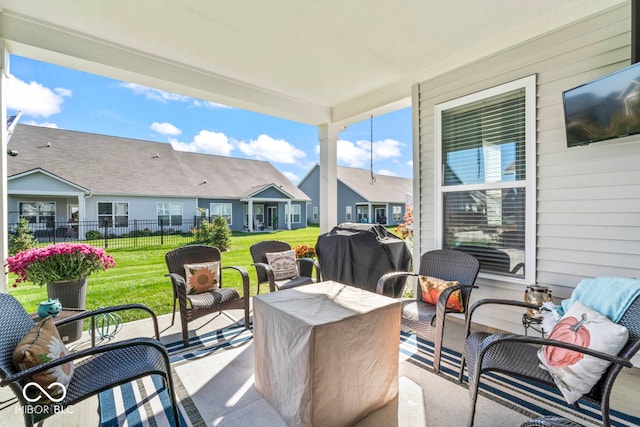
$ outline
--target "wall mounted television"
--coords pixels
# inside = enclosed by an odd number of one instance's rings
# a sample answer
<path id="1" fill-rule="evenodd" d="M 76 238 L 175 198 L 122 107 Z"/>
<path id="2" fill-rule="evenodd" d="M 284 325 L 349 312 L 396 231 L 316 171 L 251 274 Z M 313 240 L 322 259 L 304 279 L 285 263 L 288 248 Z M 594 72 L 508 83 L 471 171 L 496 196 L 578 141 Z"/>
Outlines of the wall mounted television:
<path id="1" fill-rule="evenodd" d="M 567 142 L 567 146 L 571 147 L 640 133 L 640 62 L 572 89 L 563 92 L 563 101 Z"/>

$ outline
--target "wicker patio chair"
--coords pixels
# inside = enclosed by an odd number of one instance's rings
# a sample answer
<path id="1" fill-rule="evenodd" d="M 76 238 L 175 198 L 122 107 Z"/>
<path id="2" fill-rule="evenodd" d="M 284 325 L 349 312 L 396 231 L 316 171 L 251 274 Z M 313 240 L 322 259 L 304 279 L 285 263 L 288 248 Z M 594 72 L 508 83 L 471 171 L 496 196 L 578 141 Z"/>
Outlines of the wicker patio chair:
<path id="1" fill-rule="evenodd" d="M 250 251 L 256 270 L 258 281 L 257 294 L 260 294 L 260 285 L 264 283 L 269 283 L 270 292 L 283 289 L 287 289 L 312 283 L 321 281 L 321 269 L 319 263 L 315 260 L 311 258 L 299 258 L 296 260 L 298 269 L 298 277 L 282 280 L 276 280 L 273 271 L 267 260 L 266 253 L 282 252 L 292 250 L 291 246 L 288 242 L 273 240 L 257 242 L 250 247 Z M 312 272 L 315 267 L 315 279 Z"/>
<path id="2" fill-rule="evenodd" d="M 137 338 L 109 343 L 73 352 L 65 356 L 22 371 L 18 370 L 13 363 L 13 353 L 19 342 L 33 327 L 35 323 L 31 316 L 14 297 L 7 294 L 0 294 L 0 350 L 0 386 L 9 386 L 16 396 L 23 409 L 35 404 L 27 401 L 23 391 L 33 375 L 73 361 L 74 371 L 72 378 L 66 389 L 66 395 L 63 400 L 48 407 L 30 411 L 22 410 L 26 426 L 33 426 L 62 409 L 75 404 L 101 392 L 145 376 L 156 374 L 162 377 L 171 402 L 175 425 L 180 427 L 177 403 L 175 396 L 168 355 L 164 345 L 160 343 L 156 316 L 148 307 L 137 304 L 109 307 L 81 313 L 57 323 L 57 325 L 116 311 L 132 309 L 143 309 L 149 312 L 153 320 L 156 339 L 148 338 Z"/>
<path id="3" fill-rule="evenodd" d="M 529 420 L 519 426 L 521 427 L 583 427 L 582 425 L 574 422 L 565 418 L 557 416 L 547 416 L 543 417 Z"/>
<path id="4" fill-rule="evenodd" d="M 383 275 L 378 281 L 376 292 L 384 295 L 385 282 L 399 276 L 427 276 L 436 277 L 448 281 L 458 281 L 460 285 L 448 288 L 441 293 L 437 306 L 422 301 L 422 293 L 418 290 L 413 299 L 405 299 L 403 302 L 401 324 L 414 331 L 417 335 L 434 342 L 434 371 L 439 373 L 441 352 L 447 301 L 451 293 L 460 288 L 462 296 L 463 311 L 466 318 L 469 298 L 479 271 L 479 262 L 475 257 L 460 251 L 449 249 L 442 249 L 425 252 L 421 257 L 419 269 L 419 274 L 411 272 L 394 272 Z"/>
<path id="5" fill-rule="evenodd" d="M 540 362 L 536 352 L 541 345 L 552 345 L 572 350 L 612 362 L 595 386 L 580 399 L 600 406 L 604 427 L 610 426 L 609 409 L 610 397 L 614 383 L 622 368 L 633 366 L 630 360 L 640 349 L 640 296 L 627 309 L 618 323 L 629 329 L 629 338 L 622 350 L 615 356 L 585 348 L 572 343 L 553 340 L 546 338 L 504 333 L 492 334 L 481 332 L 470 333 L 473 312 L 482 306 L 495 304 L 537 309 L 537 305 L 521 301 L 486 299 L 478 301 L 470 308 L 466 326 L 466 339 L 459 379 L 463 379 L 465 360 L 468 362 L 469 393 L 470 397 L 469 426 L 473 426 L 478 390 L 482 374 L 494 371 L 543 384 L 553 388 L 557 388 L 553 379 L 547 371 L 539 367 Z M 579 409 L 579 401 L 573 405 Z"/>
<path id="6" fill-rule="evenodd" d="M 250 293 L 248 273 L 245 268 L 236 266 L 221 266 L 218 282 L 220 287 L 212 291 L 193 294 L 187 294 L 185 269 L 184 264 L 189 264 L 221 261 L 221 256 L 218 248 L 204 245 L 191 245 L 171 250 L 165 255 L 165 259 L 173 286 L 174 302 L 172 324 L 174 323 L 176 310 L 176 300 L 178 303 L 181 320 L 183 343 L 186 348 L 189 344 L 188 322 L 192 321 L 208 314 L 233 309 L 244 309 L 244 327 L 249 328 L 249 301 Z M 234 288 L 224 288 L 222 269 L 233 269 L 241 274 L 243 289 L 242 295 Z"/>

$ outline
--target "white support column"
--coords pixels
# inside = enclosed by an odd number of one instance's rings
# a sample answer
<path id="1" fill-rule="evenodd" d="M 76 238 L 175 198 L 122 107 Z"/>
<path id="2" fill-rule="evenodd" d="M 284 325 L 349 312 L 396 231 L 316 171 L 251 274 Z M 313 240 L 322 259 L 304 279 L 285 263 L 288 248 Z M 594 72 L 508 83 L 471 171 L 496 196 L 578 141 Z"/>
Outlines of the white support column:
<path id="1" fill-rule="evenodd" d="M 318 134 L 320 145 L 320 184 L 319 193 L 320 233 L 324 233 L 329 231 L 337 225 L 337 149 L 338 127 L 332 124 L 323 124 L 318 127 Z"/>
<path id="2" fill-rule="evenodd" d="M 288 230 L 291 230 L 292 218 L 292 207 L 291 200 L 288 200 L 287 203 L 287 227 Z"/>
<path id="3" fill-rule="evenodd" d="M 253 200 L 249 197 L 248 204 L 248 209 L 247 213 L 248 219 L 247 217 L 248 225 L 248 231 L 251 232 L 253 231 Z"/>
<path id="4" fill-rule="evenodd" d="M 372 203 L 370 201 L 368 204 L 368 223 L 372 223 L 374 222 L 373 217 Z"/>
<path id="5" fill-rule="evenodd" d="M 9 53 L 4 42 L 0 42 L 0 134 L 0 152 L 0 191 L 1 195 L 0 204 L 0 258 L 4 267 L 4 262 L 8 255 L 8 193 L 7 170 L 7 145 L 8 141 L 7 128 L 7 105 L 6 98 L 8 82 L 7 81 L 9 73 Z M 0 292 L 4 293 L 8 293 L 8 274 L 3 274 L 0 280 Z M 6 273 L 6 267 L 3 268 L 3 273 Z"/>

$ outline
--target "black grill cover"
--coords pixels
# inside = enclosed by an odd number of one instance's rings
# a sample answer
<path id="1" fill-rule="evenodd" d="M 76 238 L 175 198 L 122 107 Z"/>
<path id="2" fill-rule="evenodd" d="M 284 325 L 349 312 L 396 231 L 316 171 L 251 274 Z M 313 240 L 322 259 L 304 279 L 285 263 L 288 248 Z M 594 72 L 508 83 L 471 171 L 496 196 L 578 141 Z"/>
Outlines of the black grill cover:
<path id="1" fill-rule="evenodd" d="M 316 248 L 318 258 L 322 271 L 323 280 L 332 280 L 375 292 L 378 279 L 384 274 L 396 271 L 411 271 L 411 255 L 403 240 L 391 233 L 384 227 L 378 224 L 343 223 L 334 228 L 330 232 L 322 234 L 318 237 Z M 400 297 L 406 281 L 406 276 L 391 280 L 387 285 L 385 295 L 393 297 Z"/>

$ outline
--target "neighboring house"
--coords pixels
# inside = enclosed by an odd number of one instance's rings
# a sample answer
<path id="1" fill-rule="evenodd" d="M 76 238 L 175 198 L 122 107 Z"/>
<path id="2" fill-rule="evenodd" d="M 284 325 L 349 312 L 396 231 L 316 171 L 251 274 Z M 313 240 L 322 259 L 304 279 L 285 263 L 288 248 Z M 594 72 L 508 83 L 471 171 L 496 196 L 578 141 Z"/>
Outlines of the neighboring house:
<path id="1" fill-rule="evenodd" d="M 338 213 L 337 218 L 337 223 L 348 222 L 379 223 L 386 225 L 392 225 L 401 223 L 404 215 L 406 201 L 411 200 L 412 184 L 412 179 L 377 174 L 372 185 L 371 174 L 369 170 L 337 166 Z M 319 220 L 319 165 L 316 164 L 299 183 L 298 187 L 311 198 L 308 208 L 308 222 L 316 224 Z"/>
<path id="2" fill-rule="evenodd" d="M 97 221 L 101 230 L 106 225 L 108 232 L 118 235 L 129 232 L 137 220 L 161 220 L 172 230 L 187 231 L 201 212 L 209 216 L 224 216 L 232 230 L 251 230 L 276 227 L 293 229 L 306 227 L 306 205 L 309 198 L 268 162 L 177 151 L 169 144 L 49 128 L 17 124 L 8 147 L 19 151 L 19 155 L 8 159 L 8 223 L 16 223 L 21 216 L 33 224 L 69 222 Z"/>

